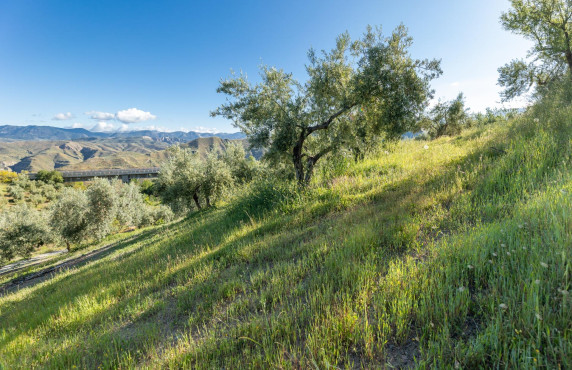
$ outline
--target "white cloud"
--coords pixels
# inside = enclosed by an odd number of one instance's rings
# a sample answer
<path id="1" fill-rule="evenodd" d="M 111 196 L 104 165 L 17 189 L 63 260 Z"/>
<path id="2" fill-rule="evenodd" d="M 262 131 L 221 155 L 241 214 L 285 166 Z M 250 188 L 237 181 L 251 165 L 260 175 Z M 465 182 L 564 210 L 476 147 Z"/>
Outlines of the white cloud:
<path id="1" fill-rule="evenodd" d="M 99 121 L 96 125 L 91 128 L 91 131 L 96 132 L 110 132 L 115 130 L 115 125 L 112 123 L 104 121 Z"/>
<path id="2" fill-rule="evenodd" d="M 129 108 L 129 109 L 118 111 L 115 116 L 116 119 L 124 123 L 134 123 L 146 121 L 155 119 L 157 117 L 148 112 L 143 111 L 136 108 Z"/>
<path id="3" fill-rule="evenodd" d="M 70 126 L 68 127 L 73 129 L 78 128 L 86 128 L 86 125 L 82 123 L 81 123 L 78 122 L 74 123 Z"/>
<path id="4" fill-rule="evenodd" d="M 52 119 L 55 120 L 68 120 L 74 118 L 74 117 L 71 112 L 66 112 L 68 113 L 59 113 L 55 115 Z"/>
<path id="5" fill-rule="evenodd" d="M 115 119 L 115 114 L 111 113 L 95 111 L 88 111 L 90 112 L 85 112 L 85 114 L 90 116 L 91 119 L 102 121 L 103 120 L 110 120 Z"/>

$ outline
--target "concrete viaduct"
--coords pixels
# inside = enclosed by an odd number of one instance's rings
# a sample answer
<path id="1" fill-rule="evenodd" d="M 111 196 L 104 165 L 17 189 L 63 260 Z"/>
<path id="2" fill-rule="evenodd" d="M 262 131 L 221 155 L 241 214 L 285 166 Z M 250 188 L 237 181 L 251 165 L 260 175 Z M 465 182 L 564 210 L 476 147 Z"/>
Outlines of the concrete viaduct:
<path id="1" fill-rule="evenodd" d="M 128 183 L 130 180 L 134 179 L 157 178 L 159 171 L 159 167 L 153 167 L 151 168 L 121 169 L 96 170 L 82 171 L 60 171 L 65 182 L 89 181 L 95 178 L 105 178 L 110 179 L 117 178 L 121 179 L 124 183 Z M 36 179 L 36 173 L 30 173 L 28 177 L 32 180 Z"/>

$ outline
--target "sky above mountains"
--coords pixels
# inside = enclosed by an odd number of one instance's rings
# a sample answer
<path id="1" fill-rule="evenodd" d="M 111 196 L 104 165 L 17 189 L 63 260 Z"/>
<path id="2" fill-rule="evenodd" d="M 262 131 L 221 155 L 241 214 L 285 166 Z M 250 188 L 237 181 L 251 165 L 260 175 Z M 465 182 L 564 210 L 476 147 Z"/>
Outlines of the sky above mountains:
<path id="1" fill-rule="evenodd" d="M 333 47 L 336 36 L 347 30 L 355 38 L 364 33 L 366 25 L 381 25 L 387 34 L 400 23 L 406 24 L 414 41 L 411 54 L 417 58 L 441 58 L 444 75 L 433 83 L 437 98 L 452 99 L 461 91 L 465 93 L 467 104 L 473 112 L 500 106 L 497 68 L 514 58 L 524 57 L 530 44 L 520 37 L 503 31 L 499 23 L 499 15 L 510 6 L 507 0 L 460 1 L 456 0 L 350 1 L 345 0 L 279 1 L 135 1 L 9 0 L 0 2 L 0 124 L 24 125 L 28 124 L 86 128 L 98 131 L 149 129 L 236 132 L 228 120 L 210 117 L 209 113 L 225 100 L 215 92 L 220 79 L 228 76 L 231 69 L 244 71 L 256 82 L 259 64 L 273 65 L 293 73 L 298 80 L 305 80 L 306 53 L 309 48 L 326 49 Z"/>

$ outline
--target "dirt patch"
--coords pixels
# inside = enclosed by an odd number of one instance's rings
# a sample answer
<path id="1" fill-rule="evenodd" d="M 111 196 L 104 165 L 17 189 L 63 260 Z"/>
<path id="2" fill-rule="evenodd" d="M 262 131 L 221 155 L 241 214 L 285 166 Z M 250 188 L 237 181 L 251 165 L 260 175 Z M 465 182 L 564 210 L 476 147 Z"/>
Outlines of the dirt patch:
<path id="1" fill-rule="evenodd" d="M 385 347 L 385 359 L 387 366 L 391 368 L 404 369 L 409 369 L 414 368 L 416 364 L 416 360 L 420 360 L 420 356 L 419 343 L 416 341 L 409 341 L 402 345 L 396 345 L 392 343 L 388 343 Z"/>
<path id="2" fill-rule="evenodd" d="M 18 277 L 4 284 L 0 285 L 0 296 L 23 288 L 33 286 L 50 278 L 56 273 L 60 271 L 85 264 L 94 260 L 101 259 L 113 251 L 115 247 L 123 243 L 131 241 L 138 236 L 133 236 L 133 237 L 110 244 L 77 257 L 73 257 L 53 266 L 43 269 L 39 271 Z"/>

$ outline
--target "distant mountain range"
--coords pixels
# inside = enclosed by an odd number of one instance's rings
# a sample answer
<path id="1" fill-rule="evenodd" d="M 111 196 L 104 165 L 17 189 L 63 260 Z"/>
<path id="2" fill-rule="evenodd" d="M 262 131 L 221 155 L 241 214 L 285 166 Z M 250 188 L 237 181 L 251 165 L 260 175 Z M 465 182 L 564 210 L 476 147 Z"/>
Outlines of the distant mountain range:
<path id="1" fill-rule="evenodd" d="M 252 155 L 258 159 L 262 154 L 262 150 L 249 150 L 247 139 L 224 139 L 214 136 L 197 138 L 188 142 L 178 142 L 156 140 L 147 135 L 140 137 L 108 137 L 96 138 L 92 137 L 69 140 L 35 140 L 0 142 L 0 170 L 8 169 L 17 172 L 27 171 L 31 172 L 56 169 L 61 171 L 152 167 L 159 166 L 167 157 L 166 149 L 173 144 L 178 144 L 185 148 L 189 148 L 204 157 L 209 151 L 224 152 L 230 142 L 237 142 L 244 146 L 248 155 Z"/>
<path id="2" fill-rule="evenodd" d="M 155 141 L 170 143 L 185 143 L 201 137 L 218 137 L 222 139 L 241 139 L 246 138 L 244 134 L 239 132 L 235 133 L 206 133 L 190 131 L 188 132 L 179 131 L 171 132 L 164 132 L 153 130 L 127 131 L 125 132 L 111 132 L 107 133 L 90 131 L 82 128 L 63 128 L 48 126 L 36 126 L 32 125 L 26 126 L 4 125 L 0 127 L 0 142 L 25 141 L 39 141 L 80 140 L 91 139 L 114 138 L 120 139 L 125 138 L 149 138 Z"/>

